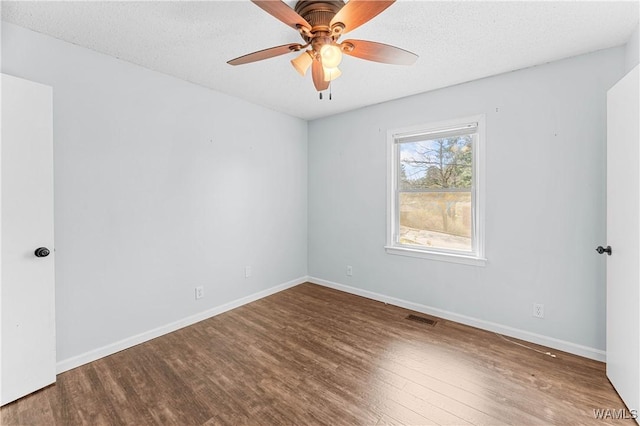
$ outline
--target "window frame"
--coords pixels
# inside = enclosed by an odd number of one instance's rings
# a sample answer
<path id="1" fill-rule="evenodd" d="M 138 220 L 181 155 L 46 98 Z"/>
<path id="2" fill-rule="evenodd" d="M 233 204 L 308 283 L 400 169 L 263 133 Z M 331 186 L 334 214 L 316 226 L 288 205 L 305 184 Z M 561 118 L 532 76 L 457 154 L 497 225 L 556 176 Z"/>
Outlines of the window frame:
<path id="1" fill-rule="evenodd" d="M 485 177 L 485 149 L 486 145 L 485 128 L 485 115 L 481 114 L 419 125 L 387 130 L 387 238 L 385 249 L 387 253 L 392 254 L 478 266 L 485 266 L 487 261 L 484 250 L 485 242 L 485 213 L 484 209 Z M 407 139 L 421 135 L 426 135 L 461 128 L 472 123 L 477 123 L 476 135 L 473 147 L 473 182 L 471 190 L 472 208 L 472 252 L 415 246 L 400 244 L 398 240 L 399 232 L 399 174 L 399 147 L 401 139 Z"/>

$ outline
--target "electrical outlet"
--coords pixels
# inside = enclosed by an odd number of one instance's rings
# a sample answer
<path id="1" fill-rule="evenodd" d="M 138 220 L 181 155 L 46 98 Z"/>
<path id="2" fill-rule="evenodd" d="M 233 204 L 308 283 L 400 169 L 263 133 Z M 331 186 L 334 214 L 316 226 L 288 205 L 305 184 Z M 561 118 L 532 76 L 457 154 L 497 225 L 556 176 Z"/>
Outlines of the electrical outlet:
<path id="1" fill-rule="evenodd" d="M 537 318 L 544 318 L 544 305 L 542 304 L 533 303 L 533 316 Z"/>
<path id="2" fill-rule="evenodd" d="M 353 269 L 351 265 L 347 265 L 346 268 L 346 275 L 348 276 L 352 276 L 353 274 Z"/>
<path id="3" fill-rule="evenodd" d="M 248 278 L 252 276 L 252 267 L 250 266 L 245 266 L 245 278 Z"/>
<path id="4" fill-rule="evenodd" d="M 199 286 L 195 288 L 195 299 L 200 299 L 204 297 L 204 288 L 203 286 Z"/>

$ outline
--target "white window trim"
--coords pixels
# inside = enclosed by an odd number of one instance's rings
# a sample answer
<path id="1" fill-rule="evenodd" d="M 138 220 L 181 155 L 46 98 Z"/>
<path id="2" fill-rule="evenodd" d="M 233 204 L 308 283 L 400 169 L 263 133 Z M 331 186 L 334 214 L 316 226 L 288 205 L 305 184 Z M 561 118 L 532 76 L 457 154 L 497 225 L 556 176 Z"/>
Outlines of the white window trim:
<path id="1" fill-rule="evenodd" d="M 487 261 L 484 250 L 485 242 L 485 150 L 486 146 L 485 127 L 485 115 L 475 115 L 455 119 L 396 129 L 387 130 L 387 241 L 385 247 L 386 252 L 391 254 L 478 266 L 485 266 Z M 477 122 L 478 141 L 474 147 L 474 187 L 475 207 L 472 219 L 475 223 L 475 235 L 476 253 L 468 253 L 425 248 L 400 246 L 396 242 L 397 225 L 396 223 L 397 213 L 396 192 L 398 180 L 396 139 L 400 136 L 415 133 L 426 133 L 440 129 L 453 127 L 472 122 Z"/>

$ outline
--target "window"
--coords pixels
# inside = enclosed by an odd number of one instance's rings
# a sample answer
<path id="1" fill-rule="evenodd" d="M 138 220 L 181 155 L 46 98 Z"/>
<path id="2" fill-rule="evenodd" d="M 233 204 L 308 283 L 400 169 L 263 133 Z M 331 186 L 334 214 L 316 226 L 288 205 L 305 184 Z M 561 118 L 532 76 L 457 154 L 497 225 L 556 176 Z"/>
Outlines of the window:
<path id="1" fill-rule="evenodd" d="M 484 265 L 482 191 L 483 175 L 482 164 L 484 145 L 484 116 L 476 116 L 411 128 L 388 131 L 389 157 L 388 223 L 387 252 L 391 253 L 477 265 Z"/>

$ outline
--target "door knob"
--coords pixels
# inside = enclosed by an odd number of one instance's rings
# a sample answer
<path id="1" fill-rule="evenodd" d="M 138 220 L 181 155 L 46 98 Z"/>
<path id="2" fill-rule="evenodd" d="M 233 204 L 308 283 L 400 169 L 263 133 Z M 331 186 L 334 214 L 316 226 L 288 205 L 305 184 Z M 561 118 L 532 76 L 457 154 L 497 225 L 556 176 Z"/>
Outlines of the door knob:
<path id="1" fill-rule="evenodd" d="M 45 247 L 41 247 L 35 250 L 35 256 L 38 257 L 45 257 L 49 255 L 50 253 L 49 249 Z"/>
<path id="2" fill-rule="evenodd" d="M 600 254 L 606 253 L 610 256 L 612 254 L 612 250 L 610 246 L 608 246 L 605 248 L 601 247 L 603 246 L 598 246 L 596 249 L 596 251 Z"/>

